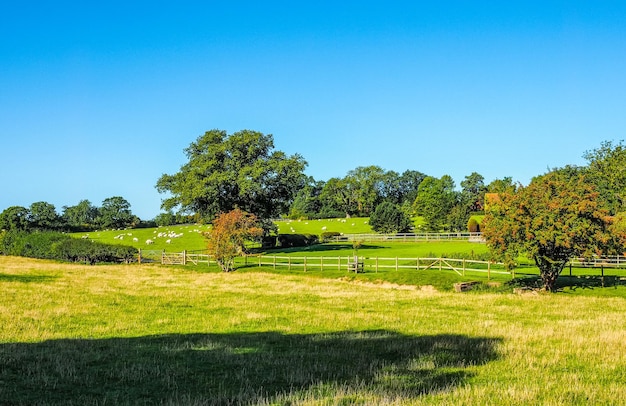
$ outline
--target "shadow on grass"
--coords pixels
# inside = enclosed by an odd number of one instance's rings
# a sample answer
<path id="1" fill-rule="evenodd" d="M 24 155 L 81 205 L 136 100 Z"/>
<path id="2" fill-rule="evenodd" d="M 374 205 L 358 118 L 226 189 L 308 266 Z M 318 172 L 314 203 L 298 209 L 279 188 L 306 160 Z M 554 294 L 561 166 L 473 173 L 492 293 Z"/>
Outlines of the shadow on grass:
<path id="1" fill-rule="evenodd" d="M 303 253 L 310 252 L 325 252 L 330 251 L 349 250 L 353 250 L 353 244 L 316 244 L 306 247 L 279 248 L 263 251 L 267 255 L 273 255 L 282 253 L 303 252 Z M 359 246 L 359 250 L 366 249 L 379 249 L 388 248 L 388 247 L 376 245 L 362 244 L 364 245 Z"/>
<path id="2" fill-rule="evenodd" d="M 496 348 L 501 339 L 455 335 L 411 336 L 383 330 L 373 331 L 299 335 L 273 332 L 253 333 L 171 335 L 90 340 L 76 339 L 55 340 L 38 343 L 13 343 L 0 345 L 0 404 L 152 404 L 156 403 L 231 404 L 252 404 L 266 402 L 292 395 L 319 396 L 321 388 L 341 388 L 358 393 L 369 390 L 378 395 L 412 399 L 422 394 L 448 390 L 463 383 L 474 374 L 467 367 L 494 361 L 498 356 Z"/>
<path id="3" fill-rule="evenodd" d="M 54 281 L 58 277 L 49 275 L 31 275 L 33 274 L 24 275 L 6 274 L 0 273 L 0 282 L 9 282 L 32 283 L 45 283 Z"/>
<path id="4" fill-rule="evenodd" d="M 605 288 L 621 286 L 626 286 L 626 279 L 618 276 L 578 276 L 560 275 L 557 279 L 556 284 L 557 290 L 561 290 L 567 288 L 574 290 L 579 289 L 588 289 Z M 535 275 L 518 278 L 508 283 L 510 286 L 537 289 L 542 288 L 542 282 L 540 277 Z"/>

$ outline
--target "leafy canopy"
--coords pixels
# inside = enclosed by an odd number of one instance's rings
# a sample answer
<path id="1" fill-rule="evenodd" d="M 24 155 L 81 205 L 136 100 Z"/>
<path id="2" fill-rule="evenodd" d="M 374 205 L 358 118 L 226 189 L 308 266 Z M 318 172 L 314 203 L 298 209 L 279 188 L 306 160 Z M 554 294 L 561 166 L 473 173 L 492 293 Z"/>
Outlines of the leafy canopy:
<path id="1" fill-rule="evenodd" d="M 205 234 L 208 239 L 207 246 L 210 254 L 225 273 L 234 270 L 234 258 L 241 254 L 244 250 L 245 243 L 250 240 L 261 235 L 263 231 L 256 216 L 238 209 L 218 215 L 213 222 L 212 229 Z"/>
<path id="2" fill-rule="evenodd" d="M 581 170 L 570 167 L 535 177 L 527 187 L 520 187 L 516 192 L 502 193 L 490 203 L 482 224 L 484 236 L 489 247 L 496 258 L 512 264 L 518 254 L 523 253 L 534 260 L 540 271 L 542 280 L 546 289 L 551 291 L 555 289 L 555 282 L 566 263 L 573 257 L 589 257 L 596 255 L 615 253 L 619 246 L 617 239 L 610 231 L 611 219 L 598 198 L 599 194 L 594 185 L 590 183 Z"/>
<path id="3" fill-rule="evenodd" d="M 379 233 L 389 234 L 398 233 L 404 233 L 410 231 L 412 224 L 410 219 L 406 214 L 398 205 L 390 202 L 383 202 L 377 206 L 369 221 L 373 230 Z"/>
<path id="4" fill-rule="evenodd" d="M 163 174 L 158 181 L 156 187 L 160 193 L 168 193 L 172 196 L 163 199 L 162 208 L 167 211 L 177 209 L 183 212 L 196 213 L 209 221 L 218 213 L 232 211 L 235 207 L 255 214 L 260 218 L 272 218 L 287 213 L 297 191 L 304 185 L 306 178 L 303 173 L 307 162 L 299 155 L 288 156 L 280 151 L 274 151 L 273 137 L 256 131 L 244 130 L 228 135 L 225 131 L 214 129 L 201 136 L 185 150 L 189 161 L 181 167 L 179 172 L 172 175 Z"/>

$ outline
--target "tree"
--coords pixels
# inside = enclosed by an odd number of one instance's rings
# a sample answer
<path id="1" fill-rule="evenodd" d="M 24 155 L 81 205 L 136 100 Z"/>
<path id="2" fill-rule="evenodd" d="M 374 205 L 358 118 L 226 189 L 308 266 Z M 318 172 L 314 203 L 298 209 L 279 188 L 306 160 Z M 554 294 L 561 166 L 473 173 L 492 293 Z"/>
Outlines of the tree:
<path id="1" fill-rule="evenodd" d="M 329 212 L 335 211 L 344 213 L 347 218 L 358 213 L 357 200 L 357 195 L 353 185 L 344 179 L 334 177 L 330 179 L 325 183 L 320 195 L 320 199 L 322 203 L 322 210 Z"/>
<path id="2" fill-rule="evenodd" d="M 98 216 L 98 208 L 92 205 L 89 200 L 82 200 L 75 206 L 64 206 L 63 209 L 62 219 L 70 228 L 77 229 L 87 229 L 95 227 L 96 220 Z"/>
<path id="3" fill-rule="evenodd" d="M 571 258 L 616 253 L 619 245 L 617 236 L 610 232 L 611 219 L 598 198 L 598 192 L 581 170 L 575 175 L 571 170 L 565 171 L 556 170 L 534 178 L 527 187 L 520 187 L 516 192 L 504 193 L 490 203 L 482 224 L 483 234 L 490 249 L 496 258 L 511 263 L 521 252 L 534 260 L 540 271 L 542 281 L 546 290 L 554 291 L 557 278 L 565 265 Z"/>
<path id="4" fill-rule="evenodd" d="M 620 212 L 626 211 L 626 146 L 621 142 L 615 145 L 611 141 L 606 141 L 601 144 L 600 148 L 585 153 L 584 158 L 588 160 L 588 165 L 587 169 L 589 178 L 597 187 L 601 197 L 610 213 L 614 215 Z"/>
<path id="5" fill-rule="evenodd" d="M 113 229 L 130 227 L 137 219 L 132 213 L 130 209 L 131 206 L 129 202 L 122 197 L 117 196 L 104 199 L 99 212 L 99 216 L 98 220 L 101 226 L 105 228 L 113 228 Z"/>
<path id="6" fill-rule="evenodd" d="M 484 206 L 484 196 L 486 189 L 484 182 L 484 177 L 476 172 L 474 172 L 466 177 L 460 184 L 462 188 L 460 198 L 461 203 L 467 207 L 469 212 L 481 211 Z"/>
<path id="7" fill-rule="evenodd" d="M 41 201 L 43 202 L 36 202 L 31 204 L 28 218 L 31 228 L 39 230 L 54 230 L 59 227 L 60 219 L 58 214 L 57 214 L 55 206 L 49 203 Z"/>
<path id="8" fill-rule="evenodd" d="M 398 204 L 402 204 L 408 201 L 410 205 L 415 201 L 421 182 L 425 179 L 427 175 L 418 171 L 412 170 L 407 170 L 401 174 L 399 179 Z"/>
<path id="9" fill-rule="evenodd" d="M 4 210 L 0 215 L 0 230 L 4 230 L 8 231 L 19 230 L 23 231 L 29 229 L 29 223 L 28 219 L 29 215 L 29 211 L 27 208 L 20 206 L 11 206 Z"/>
<path id="10" fill-rule="evenodd" d="M 267 219 L 287 213 L 297 191 L 301 189 L 306 179 L 303 172 L 307 162 L 299 155 L 288 156 L 280 151 L 274 151 L 273 137 L 256 131 L 244 130 L 229 135 L 224 131 L 215 129 L 207 132 L 201 136 L 185 150 L 188 160 L 175 175 L 164 174 L 158 179 L 156 187 L 160 193 L 171 193 L 170 197 L 163 199 L 161 207 L 166 211 L 177 209 L 183 212 L 198 213 L 206 220 L 212 220 L 216 214 L 239 208 Z"/>
<path id="11" fill-rule="evenodd" d="M 396 204 L 389 202 L 383 202 L 377 206 L 370 218 L 369 222 L 373 230 L 379 233 L 393 234 L 396 233 L 402 233 L 410 231 L 412 224 L 410 219 Z"/>
<path id="12" fill-rule="evenodd" d="M 308 177 L 303 187 L 297 192 L 289 212 L 289 217 L 293 219 L 320 217 L 322 209 L 322 203 L 320 197 L 321 192 L 325 183 L 320 181 L 315 181 L 312 177 Z"/>
<path id="13" fill-rule="evenodd" d="M 260 226 L 256 216 L 239 209 L 234 209 L 232 211 L 218 215 L 212 223 L 212 228 L 205 234 L 208 239 L 208 245 L 209 254 L 213 256 L 215 260 L 224 272 L 229 272 L 234 270 L 234 258 L 241 254 L 245 250 L 244 244 L 251 239 L 263 235 L 263 230 Z"/>
<path id="14" fill-rule="evenodd" d="M 426 177 L 420 184 L 414 206 L 416 213 L 424 218 L 424 223 L 428 231 L 437 232 L 442 230 L 446 225 L 445 223 L 448 215 L 455 204 L 456 200 L 456 194 L 454 190 L 454 182 L 450 176 L 446 175 L 439 179 L 432 177 Z"/>
<path id="15" fill-rule="evenodd" d="M 348 172 L 345 181 L 350 185 L 349 188 L 354 191 L 355 199 L 357 206 L 356 210 L 360 215 L 367 216 L 371 215 L 376 206 L 382 199 L 382 194 L 383 182 L 385 178 L 385 171 L 379 166 L 372 165 L 364 167 L 358 167 Z"/>

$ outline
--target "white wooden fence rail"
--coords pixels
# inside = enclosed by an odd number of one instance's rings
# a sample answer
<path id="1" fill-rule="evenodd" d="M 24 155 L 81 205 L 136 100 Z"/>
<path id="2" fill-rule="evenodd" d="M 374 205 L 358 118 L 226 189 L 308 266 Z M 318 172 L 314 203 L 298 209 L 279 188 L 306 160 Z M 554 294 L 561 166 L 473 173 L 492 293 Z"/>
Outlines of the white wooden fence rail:
<path id="1" fill-rule="evenodd" d="M 503 264 L 486 261 L 446 258 L 416 258 L 382 257 L 330 256 L 289 256 L 267 255 L 249 255 L 237 258 L 237 265 L 243 265 L 270 266 L 274 268 L 283 267 L 289 269 L 301 269 L 305 272 L 309 270 L 348 270 L 359 271 L 363 270 L 376 272 L 383 271 L 397 271 L 403 269 L 426 270 L 452 270 L 463 276 L 467 272 L 480 272 L 490 274 L 512 274 L 505 270 Z M 161 255 L 161 263 L 168 265 L 178 264 L 183 265 L 192 264 L 196 265 L 204 263 L 209 265 L 214 261 L 210 255 L 201 253 L 177 252 L 167 252 L 163 251 Z"/>
<path id="2" fill-rule="evenodd" d="M 457 233 L 423 233 L 389 234 L 346 234 L 338 236 L 333 236 L 326 239 L 330 242 L 342 242 L 351 241 L 374 242 L 384 241 L 393 242 L 413 242 L 434 241 L 457 240 L 463 240 L 482 243 L 484 240 L 482 233 L 478 232 L 473 233 L 467 232 L 459 232 Z"/>

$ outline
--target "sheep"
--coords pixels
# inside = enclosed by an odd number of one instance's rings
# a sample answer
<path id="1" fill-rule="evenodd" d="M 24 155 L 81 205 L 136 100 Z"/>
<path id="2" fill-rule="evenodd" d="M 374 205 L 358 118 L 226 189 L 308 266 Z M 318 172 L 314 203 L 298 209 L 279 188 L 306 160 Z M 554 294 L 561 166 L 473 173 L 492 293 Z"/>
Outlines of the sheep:
<path id="1" fill-rule="evenodd" d="M 146 239 L 146 244 L 149 245 L 154 244 L 154 241 L 150 239 L 148 239 L 147 241 Z"/>
<path id="2" fill-rule="evenodd" d="M 171 243 L 171 239 L 169 239 L 165 241 L 167 242 L 165 243 L 170 244 Z"/>
<path id="3" fill-rule="evenodd" d="M 133 242 L 137 242 L 140 240 L 136 237 L 134 237 L 133 240 Z"/>

